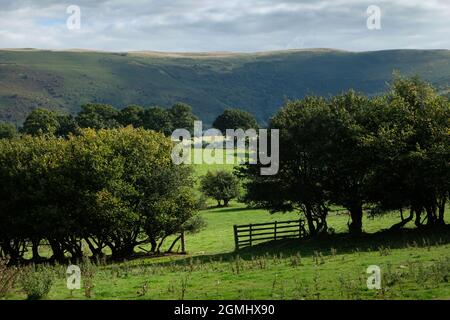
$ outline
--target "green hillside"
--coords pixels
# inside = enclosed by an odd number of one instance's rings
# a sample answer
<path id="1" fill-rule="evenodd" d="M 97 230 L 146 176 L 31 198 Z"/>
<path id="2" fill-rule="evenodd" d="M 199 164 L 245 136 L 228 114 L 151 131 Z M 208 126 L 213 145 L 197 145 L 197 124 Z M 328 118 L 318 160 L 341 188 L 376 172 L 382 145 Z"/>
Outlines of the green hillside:
<path id="1" fill-rule="evenodd" d="M 209 54 L 170 54 L 146 52 L 119 53 L 69 51 L 65 52 L 30 50 L 0 50 L 0 120 L 12 122 L 20 124 L 31 109 L 38 106 L 74 113 L 78 111 L 81 104 L 89 102 L 108 103 L 120 108 L 130 104 L 168 106 L 179 101 L 191 104 L 195 113 L 207 123 L 211 123 L 213 119 L 227 107 L 237 107 L 252 112 L 260 122 L 266 121 L 282 103 L 285 98 L 298 98 L 310 93 L 323 95 L 334 94 L 351 87 L 371 95 L 384 91 L 393 71 L 398 70 L 405 74 L 418 74 L 444 92 L 448 92 L 450 85 L 450 50 L 405 50 L 366 52 L 359 53 L 327 50 L 285 51 L 250 54 L 213 53 Z"/>

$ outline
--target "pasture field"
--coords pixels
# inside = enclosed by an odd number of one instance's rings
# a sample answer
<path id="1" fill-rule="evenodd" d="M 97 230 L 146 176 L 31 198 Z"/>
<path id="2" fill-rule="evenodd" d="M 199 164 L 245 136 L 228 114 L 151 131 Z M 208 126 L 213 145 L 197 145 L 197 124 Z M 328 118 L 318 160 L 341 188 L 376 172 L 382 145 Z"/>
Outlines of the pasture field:
<path id="1" fill-rule="evenodd" d="M 280 299 L 450 299 L 450 229 L 444 227 L 441 232 L 416 231 L 411 224 L 401 233 L 390 233 L 385 230 L 400 219 L 396 213 L 372 219 L 365 216 L 364 223 L 365 234 L 356 238 L 346 234 L 348 218 L 344 211 L 337 210 L 330 215 L 329 225 L 335 232 L 319 239 L 309 240 L 290 239 L 264 243 L 234 252 L 233 225 L 297 219 L 298 213 L 272 214 L 263 210 L 249 209 L 235 201 L 227 208 L 211 208 L 200 212 L 208 226 L 197 234 L 186 236 L 188 254 L 157 257 L 144 256 L 120 263 L 108 264 L 101 261 L 90 267 L 91 273 L 82 277 L 82 281 L 92 281 L 91 299 Z M 70 291 L 66 286 L 66 266 L 47 267 L 54 269 L 56 276 L 53 286 L 47 299 L 87 299 L 83 289 Z M 382 274 L 382 290 L 367 290 L 367 268 L 371 265 L 380 266 Z M 17 287 L 6 299 L 25 299 L 26 295 Z M 201 175 L 209 169 L 199 165 L 196 174 Z M 81 263 L 82 271 L 87 267 Z"/>

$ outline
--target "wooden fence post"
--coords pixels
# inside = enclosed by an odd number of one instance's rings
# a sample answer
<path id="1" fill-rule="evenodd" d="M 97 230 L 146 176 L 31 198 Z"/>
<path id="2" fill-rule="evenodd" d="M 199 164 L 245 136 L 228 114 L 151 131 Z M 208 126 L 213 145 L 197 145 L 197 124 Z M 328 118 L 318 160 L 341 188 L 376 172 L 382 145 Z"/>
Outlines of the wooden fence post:
<path id="1" fill-rule="evenodd" d="M 302 236 L 302 221 L 300 218 L 299 223 L 299 238 L 303 237 Z"/>
<path id="2" fill-rule="evenodd" d="M 235 246 L 235 250 L 238 251 L 239 249 L 239 242 L 237 229 L 237 225 L 234 225 L 233 228 L 234 228 L 234 232 Z"/>
<path id="3" fill-rule="evenodd" d="M 251 247 L 252 245 L 252 224 L 250 224 L 249 227 L 250 227 L 249 230 L 249 243 Z"/>
<path id="4" fill-rule="evenodd" d="M 277 240 L 277 221 L 275 221 L 274 226 L 274 240 Z"/>

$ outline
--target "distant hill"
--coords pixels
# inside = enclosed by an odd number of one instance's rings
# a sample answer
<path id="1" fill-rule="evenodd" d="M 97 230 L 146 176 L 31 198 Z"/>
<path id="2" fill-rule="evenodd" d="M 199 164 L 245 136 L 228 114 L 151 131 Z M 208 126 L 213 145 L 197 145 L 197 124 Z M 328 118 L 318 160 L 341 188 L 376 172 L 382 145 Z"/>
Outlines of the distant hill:
<path id="1" fill-rule="evenodd" d="M 371 95 L 383 92 L 395 69 L 405 74 L 418 74 L 436 86 L 444 93 L 448 93 L 450 86 L 450 50 L 400 50 L 357 53 L 323 49 L 281 51 L 249 54 L 221 53 L 169 53 L 147 52 L 115 53 L 74 50 L 70 51 L 45 51 L 29 49 L 16 50 L 0 50 L 0 120 L 20 124 L 31 109 L 40 106 L 76 114 L 81 104 L 89 102 L 109 103 L 118 108 L 131 104 L 147 106 L 158 105 L 167 107 L 176 102 L 184 102 L 193 106 L 194 112 L 208 124 L 227 107 L 237 107 L 251 112 L 263 123 L 282 105 L 284 98 L 298 98 L 308 94 L 330 95 L 351 88 Z"/>

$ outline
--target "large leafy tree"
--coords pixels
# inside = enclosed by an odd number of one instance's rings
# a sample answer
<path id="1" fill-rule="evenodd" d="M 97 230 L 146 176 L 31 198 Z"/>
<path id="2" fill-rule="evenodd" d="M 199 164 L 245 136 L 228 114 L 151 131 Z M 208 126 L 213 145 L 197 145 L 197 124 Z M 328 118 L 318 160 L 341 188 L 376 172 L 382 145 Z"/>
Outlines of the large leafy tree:
<path id="1" fill-rule="evenodd" d="M 16 138 L 18 135 L 18 131 L 17 129 L 14 125 L 7 123 L 0 122 L 0 139 L 9 139 Z"/>
<path id="2" fill-rule="evenodd" d="M 225 133 L 226 129 L 241 129 L 245 130 L 250 129 L 258 129 L 258 124 L 255 118 L 248 112 L 238 109 L 226 109 L 222 114 L 217 117 L 213 123 L 213 127 Z"/>
<path id="3" fill-rule="evenodd" d="M 372 119 L 378 119 L 379 127 L 366 142 L 373 145 L 374 155 L 374 168 L 371 189 L 376 212 L 381 213 L 391 210 L 400 210 L 409 209 L 410 213 L 407 218 L 402 217 L 402 221 L 393 227 L 401 227 L 410 221 L 414 219 L 417 226 L 429 225 L 444 224 L 445 206 L 449 196 L 450 166 L 450 108 L 448 100 L 439 96 L 431 86 L 416 77 L 408 78 L 397 76 L 392 84 L 383 108 L 372 114 Z"/>
<path id="4" fill-rule="evenodd" d="M 119 122 L 117 120 L 118 114 L 119 116 L 119 111 L 113 107 L 109 105 L 103 104 L 95 104 L 92 103 L 81 106 L 81 111 L 77 114 L 76 120 L 78 124 L 81 128 L 102 129 L 115 128 L 119 126 Z"/>
<path id="5" fill-rule="evenodd" d="M 370 99 L 363 95 L 350 91 L 334 97 L 330 101 L 330 112 L 327 121 L 328 128 L 324 133 L 327 139 L 317 156 L 325 169 L 324 189 L 329 193 L 329 198 L 332 203 L 344 207 L 349 211 L 351 218 L 349 225 L 349 231 L 356 234 L 362 232 L 363 207 L 369 204 L 368 189 L 369 176 L 373 162 L 370 146 L 364 143 L 366 137 L 370 132 L 369 110 L 376 109 L 380 101 L 376 99 Z"/>
<path id="6" fill-rule="evenodd" d="M 3 251 L 15 261 L 19 260 L 27 249 L 28 244 L 31 243 L 33 250 L 33 258 L 39 261 L 39 255 L 37 249 L 40 243 L 44 238 L 48 240 L 52 239 L 53 235 L 70 226 L 68 215 L 58 213 L 58 203 L 65 201 L 54 192 L 63 188 L 58 182 L 62 162 L 65 158 L 65 142 L 52 136 L 45 137 L 41 136 L 34 137 L 27 135 L 20 139 L 8 140 L 0 140 L 0 241 Z M 61 245 L 66 241 L 62 240 Z M 71 232 L 75 233 L 75 228 Z"/>
<path id="7" fill-rule="evenodd" d="M 325 175 L 325 170 L 321 161 L 317 156 L 321 154 L 321 149 L 328 141 L 330 127 L 331 112 L 326 100 L 319 97 L 306 97 L 305 99 L 287 102 L 285 106 L 275 115 L 270 124 L 270 129 L 280 129 L 280 139 L 279 144 L 280 156 L 279 171 L 277 175 L 269 176 L 261 176 L 259 165 L 250 165 L 242 167 L 238 170 L 238 175 L 243 178 L 246 191 L 244 198 L 246 202 L 252 205 L 268 209 L 272 212 L 285 212 L 297 210 L 305 216 L 311 236 L 327 230 L 326 217 L 328 213 L 328 205 L 327 194 L 323 186 Z"/>
<path id="8" fill-rule="evenodd" d="M 42 108 L 36 108 L 29 114 L 24 122 L 22 130 L 24 134 L 35 135 L 54 135 L 58 129 L 60 125 L 57 113 L 53 111 Z"/>
<path id="9" fill-rule="evenodd" d="M 119 112 L 117 116 L 117 120 L 122 126 L 126 126 L 131 125 L 136 128 L 142 127 L 143 126 L 143 122 L 144 108 L 140 106 L 135 105 L 131 105 L 126 107 Z"/>
<path id="10" fill-rule="evenodd" d="M 326 218 L 331 203 L 347 208 L 351 216 L 350 233 L 362 233 L 363 206 L 368 203 L 367 186 L 371 163 L 370 154 L 364 139 L 368 132 L 366 115 L 368 109 L 374 108 L 377 100 L 372 100 L 350 91 L 328 100 L 318 97 L 307 97 L 301 100 L 288 102 L 274 117 L 270 124 L 270 129 L 280 129 L 280 167 L 278 175 L 265 177 L 259 175 L 258 169 L 249 166 L 239 171 L 246 180 L 247 193 L 245 197 L 247 202 L 267 208 L 274 212 L 298 210 L 305 216 L 310 234 L 314 235 L 326 231 L 327 227 Z"/>
<path id="11" fill-rule="evenodd" d="M 143 114 L 143 120 L 142 120 L 144 128 L 150 130 L 163 133 L 167 136 L 171 134 L 174 129 L 171 116 L 168 110 L 166 110 L 160 107 L 152 107 L 145 110 Z"/>
<path id="12" fill-rule="evenodd" d="M 22 258 L 28 246 L 32 245 L 35 259 L 39 259 L 37 248 L 43 239 L 51 246 L 54 260 L 63 261 L 67 253 L 74 259 L 81 258 L 83 254 L 83 239 L 94 255 L 102 255 L 104 247 L 109 247 L 114 258 L 124 258 L 133 254 L 134 247 L 139 244 L 151 243 L 156 251 L 170 234 L 183 232 L 185 225 L 196 212 L 196 204 L 194 200 L 191 173 L 187 167 L 173 165 L 170 155 L 173 142 L 159 133 L 129 127 L 118 129 L 83 129 L 76 135 L 71 135 L 66 139 L 60 139 L 53 136 L 26 136 L 21 139 L 0 139 L 0 249 L 16 261 Z"/>
<path id="13" fill-rule="evenodd" d="M 172 107 L 168 109 L 173 129 L 186 129 L 192 132 L 193 128 L 194 121 L 199 120 L 192 112 L 192 106 L 182 103 L 175 103 Z"/>

